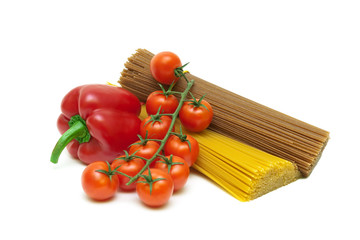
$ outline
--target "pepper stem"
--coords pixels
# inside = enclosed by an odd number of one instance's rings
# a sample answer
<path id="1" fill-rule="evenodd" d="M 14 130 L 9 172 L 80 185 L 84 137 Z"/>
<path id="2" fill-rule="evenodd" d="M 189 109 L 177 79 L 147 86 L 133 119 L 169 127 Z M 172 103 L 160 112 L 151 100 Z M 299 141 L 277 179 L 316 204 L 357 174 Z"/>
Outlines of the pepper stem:
<path id="1" fill-rule="evenodd" d="M 69 123 L 70 128 L 61 136 L 54 148 L 51 155 L 50 161 L 55 164 L 57 163 L 60 155 L 63 150 L 72 140 L 77 139 L 80 143 L 84 142 L 88 142 L 90 139 L 90 135 L 85 123 L 86 122 L 82 119 L 78 119 L 81 117 L 77 115 L 72 117 Z"/>

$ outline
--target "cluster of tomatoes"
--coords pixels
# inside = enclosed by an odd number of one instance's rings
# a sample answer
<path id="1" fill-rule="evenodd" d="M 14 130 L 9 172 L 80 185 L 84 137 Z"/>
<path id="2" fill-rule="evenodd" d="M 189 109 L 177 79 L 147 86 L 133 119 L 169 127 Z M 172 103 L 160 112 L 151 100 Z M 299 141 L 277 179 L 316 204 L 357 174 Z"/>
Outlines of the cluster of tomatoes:
<path id="1" fill-rule="evenodd" d="M 82 175 L 82 185 L 86 194 L 94 200 L 105 200 L 114 196 L 119 189 L 123 191 L 135 191 L 142 202 L 151 207 L 158 207 L 166 204 L 174 192 L 184 187 L 190 174 L 190 167 L 196 162 L 199 152 L 199 145 L 195 138 L 187 134 L 183 134 L 181 128 L 179 133 L 174 132 L 173 118 L 178 116 L 182 124 L 188 131 L 199 132 L 207 128 L 213 118 L 213 111 L 209 103 L 202 98 L 198 99 L 191 95 L 193 99 L 184 102 L 179 110 L 179 101 L 172 89 L 177 80 L 181 77 L 182 67 L 180 60 L 176 55 L 170 52 L 162 52 L 153 57 L 150 66 L 153 77 L 159 82 L 162 90 L 151 93 L 148 97 L 146 103 L 146 109 L 148 116 L 141 122 L 139 140 L 129 146 L 125 154 L 115 159 L 111 164 L 107 162 L 95 162 L 86 167 Z M 167 91 L 161 84 L 170 85 Z M 129 183 L 137 175 L 136 181 Z"/>

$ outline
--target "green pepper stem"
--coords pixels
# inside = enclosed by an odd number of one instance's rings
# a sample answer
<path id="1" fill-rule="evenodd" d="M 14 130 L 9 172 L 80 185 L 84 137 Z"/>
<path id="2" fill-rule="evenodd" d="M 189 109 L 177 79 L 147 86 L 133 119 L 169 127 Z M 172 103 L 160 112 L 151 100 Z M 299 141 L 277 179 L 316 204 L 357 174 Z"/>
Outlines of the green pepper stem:
<path id="1" fill-rule="evenodd" d="M 60 155 L 63 150 L 73 139 L 77 138 L 82 137 L 88 134 L 88 130 L 85 124 L 81 121 L 76 121 L 78 122 L 73 123 L 71 127 L 61 136 L 54 148 L 51 156 L 50 161 L 55 164 L 57 163 Z"/>

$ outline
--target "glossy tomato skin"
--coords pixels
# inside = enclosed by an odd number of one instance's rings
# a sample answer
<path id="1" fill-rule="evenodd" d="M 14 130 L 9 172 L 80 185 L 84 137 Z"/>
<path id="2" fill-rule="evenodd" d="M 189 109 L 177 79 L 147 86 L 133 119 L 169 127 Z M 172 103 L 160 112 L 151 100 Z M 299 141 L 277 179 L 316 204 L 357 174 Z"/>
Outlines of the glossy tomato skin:
<path id="1" fill-rule="evenodd" d="M 146 135 L 147 132 L 147 137 L 150 139 L 163 139 L 167 133 L 170 127 L 172 121 L 170 117 L 166 116 L 162 116 L 160 117 L 160 121 L 154 121 L 156 122 L 149 121 L 151 118 L 151 116 L 146 117 L 141 123 L 140 128 L 140 134 L 144 139 Z M 174 130 L 174 126 L 172 130 L 173 132 Z"/>
<path id="2" fill-rule="evenodd" d="M 137 194 L 142 202 L 147 205 L 151 207 L 158 207 L 162 206 L 168 202 L 173 193 L 174 187 L 174 183 L 170 175 L 162 170 L 158 169 L 150 168 L 152 179 L 161 178 L 165 178 L 164 180 L 160 180 L 153 183 L 151 195 L 150 192 L 150 185 L 147 183 L 136 182 L 136 190 Z M 148 171 L 144 171 L 144 175 L 148 175 Z M 137 181 L 145 181 L 142 177 Z"/>
<path id="3" fill-rule="evenodd" d="M 183 158 L 176 156 L 172 156 L 172 162 L 175 163 L 183 163 L 181 164 L 176 164 L 172 165 L 169 173 L 169 169 L 168 166 L 165 162 L 161 161 L 157 161 L 154 166 L 154 168 L 160 169 L 164 171 L 169 174 L 172 178 L 174 182 L 174 192 L 179 190 L 184 187 L 188 179 L 190 172 L 190 171 L 189 167 L 187 163 Z M 171 157 L 169 156 L 165 156 L 169 159 Z"/>
<path id="4" fill-rule="evenodd" d="M 96 170 L 103 170 L 108 171 L 108 165 L 102 161 L 97 161 L 99 162 L 94 162 L 88 165 L 84 170 L 81 177 L 82 185 L 84 191 L 91 199 L 99 201 L 106 200 L 114 196 L 119 186 L 119 179 L 115 176 L 110 177 L 104 173 L 96 172 Z"/>
<path id="5" fill-rule="evenodd" d="M 206 108 L 202 106 L 197 107 L 191 104 L 191 102 L 185 102 L 183 106 L 181 108 L 179 114 L 179 118 L 183 126 L 188 130 L 194 132 L 200 132 L 207 128 L 210 124 L 212 120 L 213 116 L 213 110 L 211 106 L 206 100 L 202 100 L 201 103 L 202 104 L 206 106 Z"/>
<path id="6" fill-rule="evenodd" d="M 173 95 L 169 94 L 171 95 L 165 96 L 162 91 L 155 91 L 150 94 L 147 99 L 146 104 L 146 110 L 149 116 L 150 115 L 155 115 L 158 111 L 159 107 L 161 107 L 160 113 L 169 114 L 170 114 L 174 113 L 177 108 L 179 103 L 177 98 Z"/>
<path id="7" fill-rule="evenodd" d="M 134 153 L 138 156 L 148 159 L 152 158 L 155 153 L 156 153 L 160 146 L 156 141 L 147 141 L 145 145 L 141 144 L 136 144 L 132 145 L 129 149 L 129 154 L 131 155 Z M 134 143 L 141 143 L 141 141 L 138 141 Z M 143 159 L 144 163 L 146 162 Z"/>
<path id="8" fill-rule="evenodd" d="M 123 159 L 115 159 L 111 165 L 112 169 L 114 169 L 119 166 L 121 166 L 116 170 L 118 171 L 126 174 L 131 177 L 134 177 L 145 165 L 145 164 L 143 160 L 138 158 L 135 158 L 128 161 L 127 161 Z M 134 183 L 127 185 L 129 178 L 123 175 L 119 174 L 117 174 L 117 176 L 119 180 L 119 188 L 124 191 L 131 191 L 135 190 L 136 186 L 136 184 Z M 119 157 L 125 157 L 125 155 L 121 156 Z"/>
<path id="9" fill-rule="evenodd" d="M 164 147 L 165 156 L 166 155 L 172 155 L 180 157 L 184 159 L 187 163 L 190 168 L 196 161 L 198 157 L 199 153 L 199 145 L 196 139 L 189 135 L 187 135 L 187 141 L 188 139 L 191 145 L 191 151 L 188 144 L 186 141 L 182 141 L 178 136 L 172 135 L 168 138 L 168 139 Z"/>
<path id="10" fill-rule="evenodd" d="M 172 83 L 177 81 L 178 79 L 175 75 L 174 70 L 177 68 L 182 66 L 180 59 L 177 55 L 171 52 L 165 51 L 166 52 L 161 52 L 155 55 L 151 60 L 150 65 L 150 69 L 151 73 L 155 80 L 156 80 L 162 84 L 170 85 Z"/>

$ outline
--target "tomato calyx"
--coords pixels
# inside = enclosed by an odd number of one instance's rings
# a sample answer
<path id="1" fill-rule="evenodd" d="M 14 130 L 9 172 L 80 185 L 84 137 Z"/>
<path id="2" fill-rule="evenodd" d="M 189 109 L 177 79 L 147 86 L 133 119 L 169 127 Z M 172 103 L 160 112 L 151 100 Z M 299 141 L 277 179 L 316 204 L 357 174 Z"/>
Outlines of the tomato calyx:
<path id="1" fill-rule="evenodd" d="M 174 88 L 175 82 L 173 82 L 166 91 L 162 84 L 159 84 L 159 85 L 161 89 L 162 93 L 158 93 L 158 94 L 162 94 L 163 95 L 167 98 L 169 95 L 178 94 L 181 92 L 172 91 L 173 86 Z"/>
<path id="2" fill-rule="evenodd" d="M 163 159 L 158 161 L 164 163 L 168 166 L 168 173 L 170 173 L 171 167 L 174 165 L 178 165 L 178 164 L 182 165 L 185 163 L 179 162 L 173 162 L 173 156 L 172 153 L 169 157 L 169 158 L 165 156 L 161 155 L 162 156 L 158 156 Z"/>
<path id="3" fill-rule="evenodd" d="M 162 122 L 161 117 L 166 115 L 170 115 L 168 114 L 160 114 L 161 107 L 160 106 L 156 114 L 152 115 L 150 115 L 150 119 L 143 124 L 145 125 L 149 123 L 150 121 L 152 125 L 153 126 L 155 122 L 160 122 L 160 123 Z"/>
<path id="4" fill-rule="evenodd" d="M 137 183 L 142 183 L 149 184 L 150 195 L 151 195 L 153 187 L 153 184 L 158 181 L 162 180 L 166 180 L 166 178 L 160 178 L 152 179 L 152 177 L 150 169 L 148 169 L 148 175 L 142 175 L 138 176 L 141 177 L 146 181 L 137 181 Z"/>
<path id="5" fill-rule="evenodd" d="M 201 98 L 197 100 L 193 95 L 191 92 L 189 92 L 191 96 L 193 99 L 188 101 L 189 103 L 189 105 L 193 105 L 195 108 L 198 107 L 203 107 L 207 110 L 209 111 L 209 110 L 205 105 L 201 103 L 204 98 L 205 98 L 206 94 L 201 97 Z"/>
<path id="6" fill-rule="evenodd" d="M 110 181 L 112 179 L 112 175 L 113 176 L 119 173 L 121 173 L 116 170 L 121 166 L 121 165 L 115 168 L 116 169 L 111 169 L 111 167 L 110 163 L 106 161 L 107 167 L 108 165 L 108 170 L 99 169 L 95 170 L 95 172 L 99 172 L 105 174 L 109 177 Z"/>
<path id="7" fill-rule="evenodd" d="M 189 147 L 190 152 L 191 150 L 191 144 L 189 140 L 188 139 L 186 134 L 183 134 L 181 124 L 180 127 L 179 133 L 172 132 L 171 134 L 177 136 L 181 141 L 182 142 L 187 142 L 187 143 Z"/>
<path id="8" fill-rule="evenodd" d="M 137 135 L 140 141 L 134 143 L 128 146 L 130 147 L 134 145 L 139 145 L 144 146 L 149 142 L 147 141 L 151 141 L 146 137 L 148 136 L 148 132 L 146 130 L 146 133 L 145 138 L 142 138 L 140 134 Z"/>
<path id="9" fill-rule="evenodd" d="M 137 135 L 139 139 L 140 140 L 130 145 L 129 144 L 129 149 L 132 146 L 137 145 L 144 146 L 150 141 L 154 141 L 161 142 L 161 139 L 152 139 L 148 138 L 148 131 L 146 131 L 144 139 L 140 134 Z M 138 150 L 136 151 L 132 154 L 133 156 L 136 152 L 140 151 Z M 146 124 L 150 121 L 152 120 L 149 120 Z M 139 156 L 134 156 L 137 157 Z M 125 150 L 124 152 L 126 152 Z M 160 121 L 161 123 L 161 120 Z"/>
<path id="10" fill-rule="evenodd" d="M 174 72 L 175 76 L 179 78 L 179 77 L 183 77 L 188 83 L 188 80 L 185 75 L 188 71 L 184 71 L 184 67 L 188 65 L 189 63 L 189 62 L 187 63 L 182 66 L 175 69 Z"/>
<path id="11" fill-rule="evenodd" d="M 138 150 L 134 152 L 130 155 L 129 154 L 125 149 L 124 154 L 126 156 L 119 157 L 115 159 L 124 160 L 126 162 L 130 162 L 131 160 L 136 159 L 136 158 L 141 159 L 145 161 L 148 161 L 148 159 L 140 156 L 137 156 L 136 153 L 140 150 Z M 117 173 L 122 174 L 122 173 L 118 171 L 116 171 Z M 115 169 L 117 170 L 121 165 L 120 165 Z M 125 175 L 123 174 L 125 176 L 129 176 L 125 174 Z"/>
<path id="12" fill-rule="evenodd" d="M 136 151 L 130 155 L 129 154 L 125 149 L 124 154 L 126 156 L 119 157 L 114 159 L 117 160 L 122 160 L 128 163 L 132 160 L 137 158 L 140 159 L 147 161 L 149 160 L 147 159 L 136 155 L 136 152 L 140 151 L 138 150 Z M 132 177 L 122 172 L 118 171 L 118 170 L 123 164 L 122 163 L 114 169 L 112 171 L 110 166 L 109 171 L 99 170 L 96 171 L 104 173 L 110 176 L 118 174 L 122 175 L 130 179 L 132 178 Z M 126 184 L 129 185 L 131 184 Z"/>
<path id="13" fill-rule="evenodd" d="M 126 156 L 119 157 L 115 159 L 125 160 L 123 161 L 128 162 L 135 158 L 137 158 L 139 157 L 135 155 L 137 151 L 136 150 L 133 154 L 129 155 L 129 154 L 125 149 L 124 154 Z"/>

